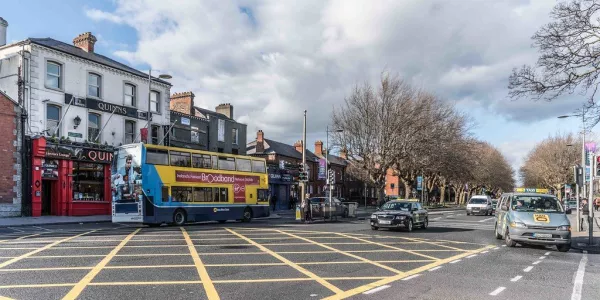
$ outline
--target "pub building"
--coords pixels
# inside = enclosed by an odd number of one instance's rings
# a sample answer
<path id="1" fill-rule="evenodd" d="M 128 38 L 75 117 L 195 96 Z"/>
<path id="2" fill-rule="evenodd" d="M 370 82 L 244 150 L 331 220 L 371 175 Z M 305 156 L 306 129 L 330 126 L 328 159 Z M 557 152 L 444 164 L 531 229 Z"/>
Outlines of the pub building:
<path id="1" fill-rule="evenodd" d="M 61 143 L 55 143 L 42 136 L 32 137 L 32 166 L 31 187 L 32 191 L 31 216 L 37 217 L 43 215 L 70 216 L 103 215 L 110 215 L 112 195 L 111 190 L 110 171 L 114 148 L 109 146 Z"/>

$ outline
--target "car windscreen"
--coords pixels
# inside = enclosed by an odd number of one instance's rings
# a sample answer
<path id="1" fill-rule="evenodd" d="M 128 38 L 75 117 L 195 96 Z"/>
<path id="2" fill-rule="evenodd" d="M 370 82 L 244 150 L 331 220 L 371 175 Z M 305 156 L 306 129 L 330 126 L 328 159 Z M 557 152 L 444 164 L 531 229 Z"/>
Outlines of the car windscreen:
<path id="1" fill-rule="evenodd" d="M 487 204 L 487 199 L 479 198 L 474 198 L 469 201 L 469 204 Z"/>
<path id="2" fill-rule="evenodd" d="M 381 208 L 383 210 L 394 210 L 409 211 L 411 206 L 411 203 L 407 203 L 397 202 L 392 203 L 388 202 L 389 203 L 385 203 Z"/>
<path id="3" fill-rule="evenodd" d="M 559 202 L 556 198 L 552 197 L 544 196 L 514 196 L 511 202 L 511 206 L 514 211 L 541 212 L 548 212 L 550 213 L 555 212 L 562 213 L 563 209 Z"/>

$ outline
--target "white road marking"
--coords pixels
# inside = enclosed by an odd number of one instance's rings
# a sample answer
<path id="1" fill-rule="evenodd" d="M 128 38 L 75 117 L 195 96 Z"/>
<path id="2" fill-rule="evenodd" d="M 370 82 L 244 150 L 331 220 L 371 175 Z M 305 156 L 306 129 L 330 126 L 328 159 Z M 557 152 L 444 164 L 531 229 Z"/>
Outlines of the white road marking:
<path id="1" fill-rule="evenodd" d="M 542 260 L 546 258 L 546 256 L 543 256 L 539 257 L 540 260 Z"/>
<path id="2" fill-rule="evenodd" d="M 405 281 L 412 279 L 421 275 L 422 274 L 415 274 L 410 276 L 409 276 L 400 280 Z"/>
<path id="3" fill-rule="evenodd" d="M 533 268 L 533 266 L 529 266 L 526 268 L 522 270 L 525 272 L 530 272 Z"/>
<path id="4" fill-rule="evenodd" d="M 450 264 L 452 264 L 457 263 L 461 261 L 460 259 L 456 259 L 458 260 L 451 261 Z"/>
<path id="5" fill-rule="evenodd" d="M 435 267 L 431 269 L 427 270 L 431 272 L 432 271 L 438 270 L 438 269 L 442 268 L 442 266 L 439 266 Z"/>
<path id="6" fill-rule="evenodd" d="M 543 255 L 547 255 L 545 256 L 550 255 L 551 252 L 547 252 Z"/>
<path id="7" fill-rule="evenodd" d="M 506 247 L 508 245 L 502 245 L 502 247 Z"/>
<path id="8" fill-rule="evenodd" d="M 542 261 L 539 260 L 534 262 L 531 264 L 536 265 L 538 264 Z"/>
<path id="9" fill-rule="evenodd" d="M 471 258 L 477 256 L 477 254 L 474 254 L 467 256 L 467 258 Z"/>
<path id="10" fill-rule="evenodd" d="M 48 231 L 52 231 L 51 230 L 41 227 L 37 226 L 32 226 L 35 228 Z"/>
<path id="11" fill-rule="evenodd" d="M 317 294 L 311 294 L 310 297 L 316 297 L 319 295 Z"/>
<path id="12" fill-rule="evenodd" d="M 7 227 L 9 229 L 19 232 L 25 232 L 23 230 L 15 229 L 17 228 Z"/>
<path id="13" fill-rule="evenodd" d="M 517 276 L 511 279 L 511 282 L 515 282 L 521 279 L 523 277 L 519 275 L 520 276 Z"/>
<path id="14" fill-rule="evenodd" d="M 480 252 L 483 254 L 490 252 L 488 251 L 482 251 L 484 252 Z"/>
<path id="15" fill-rule="evenodd" d="M 493 250 L 498 250 L 499 248 L 500 247 L 497 247 L 493 248 Z"/>
<path id="16" fill-rule="evenodd" d="M 385 285 L 378 287 L 365 292 L 363 294 L 369 295 L 388 288 L 391 286 L 388 285 Z"/>
<path id="17" fill-rule="evenodd" d="M 585 271 L 585 268 L 588 260 L 587 251 L 583 251 L 583 255 L 581 259 L 579 264 L 578 269 L 576 272 L 573 289 L 572 293 L 571 300 L 580 300 L 582 296 L 582 289 Z"/>
<path id="18" fill-rule="evenodd" d="M 442 218 L 440 217 L 436 217 L 438 218 L 434 218 L 431 220 L 438 220 Z"/>
<path id="19" fill-rule="evenodd" d="M 498 288 L 489 294 L 489 295 L 494 296 L 498 295 L 499 294 L 504 290 L 507 288 L 503 287 L 498 287 Z"/>
<path id="20" fill-rule="evenodd" d="M 495 219 L 495 217 L 492 217 L 490 218 L 483 219 L 479 221 L 477 222 L 484 222 Z"/>

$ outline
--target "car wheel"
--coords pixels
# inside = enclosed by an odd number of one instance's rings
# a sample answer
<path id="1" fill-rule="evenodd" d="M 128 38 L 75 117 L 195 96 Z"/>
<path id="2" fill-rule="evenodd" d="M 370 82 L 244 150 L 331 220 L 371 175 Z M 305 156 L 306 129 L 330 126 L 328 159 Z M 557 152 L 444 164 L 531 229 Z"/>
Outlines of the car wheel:
<path id="1" fill-rule="evenodd" d="M 379 228 L 375 226 L 371 225 L 371 229 L 374 230 L 378 230 Z"/>
<path id="2" fill-rule="evenodd" d="M 563 244 L 565 245 L 558 245 L 556 246 L 558 251 L 561 252 L 568 252 L 571 248 L 572 247 L 568 244 Z"/>
<path id="3" fill-rule="evenodd" d="M 497 223 L 495 225 L 495 235 L 496 239 L 502 239 L 502 235 L 498 232 Z"/>
<path id="4" fill-rule="evenodd" d="M 184 225 L 187 221 L 187 216 L 184 210 L 182 209 L 177 209 L 174 213 L 173 218 L 173 222 L 175 225 L 180 226 Z"/>
<path id="5" fill-rule="evenodd" d="M 413 230 L 413 223 L 412 219 L 409 219 L 407 222 L 406 226 L 406 230 L 409 232 L 412 232 Z"/>
<path id="6" fill-rule="evenodd" d="M 421 229 L 427 229 L 428 225 L 428 218 L 425 218 L 425 219 L 421 227 L 423 228 Z"/>
<path id="7" fill-rule="evenodd" d="M 252 218 L 252 210 L 248 207 L 247 206 L 243 213 L 242 220 L 242 222 L 251 222 Z"/>
<path id="8" fill-rule="evenodd" d="M 510 234 L 508 228 L 505 231 L 505 237 L 504 235 L 505 243 L 508 247 L 514 247 L 516 246 L 516 242 L 511 239 Z"/>

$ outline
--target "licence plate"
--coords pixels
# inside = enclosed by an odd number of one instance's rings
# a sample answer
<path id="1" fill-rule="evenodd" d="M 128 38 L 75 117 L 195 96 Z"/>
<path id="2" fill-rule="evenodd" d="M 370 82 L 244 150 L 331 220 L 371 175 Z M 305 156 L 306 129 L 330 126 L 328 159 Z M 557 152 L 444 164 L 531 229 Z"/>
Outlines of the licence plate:
<path id="1" fill-rule="evenodd" d="M 379 224 L 389 224 L 387 225 L 391 224 L 391 221 L 385 220 L 381 220 L 380 219 Z"/>
<path id="2" fill-rule="evenodd" d="M 552 238 L 552 234 L 536 233 L 534 233 L 533 236 L 535 238 Z"/>

